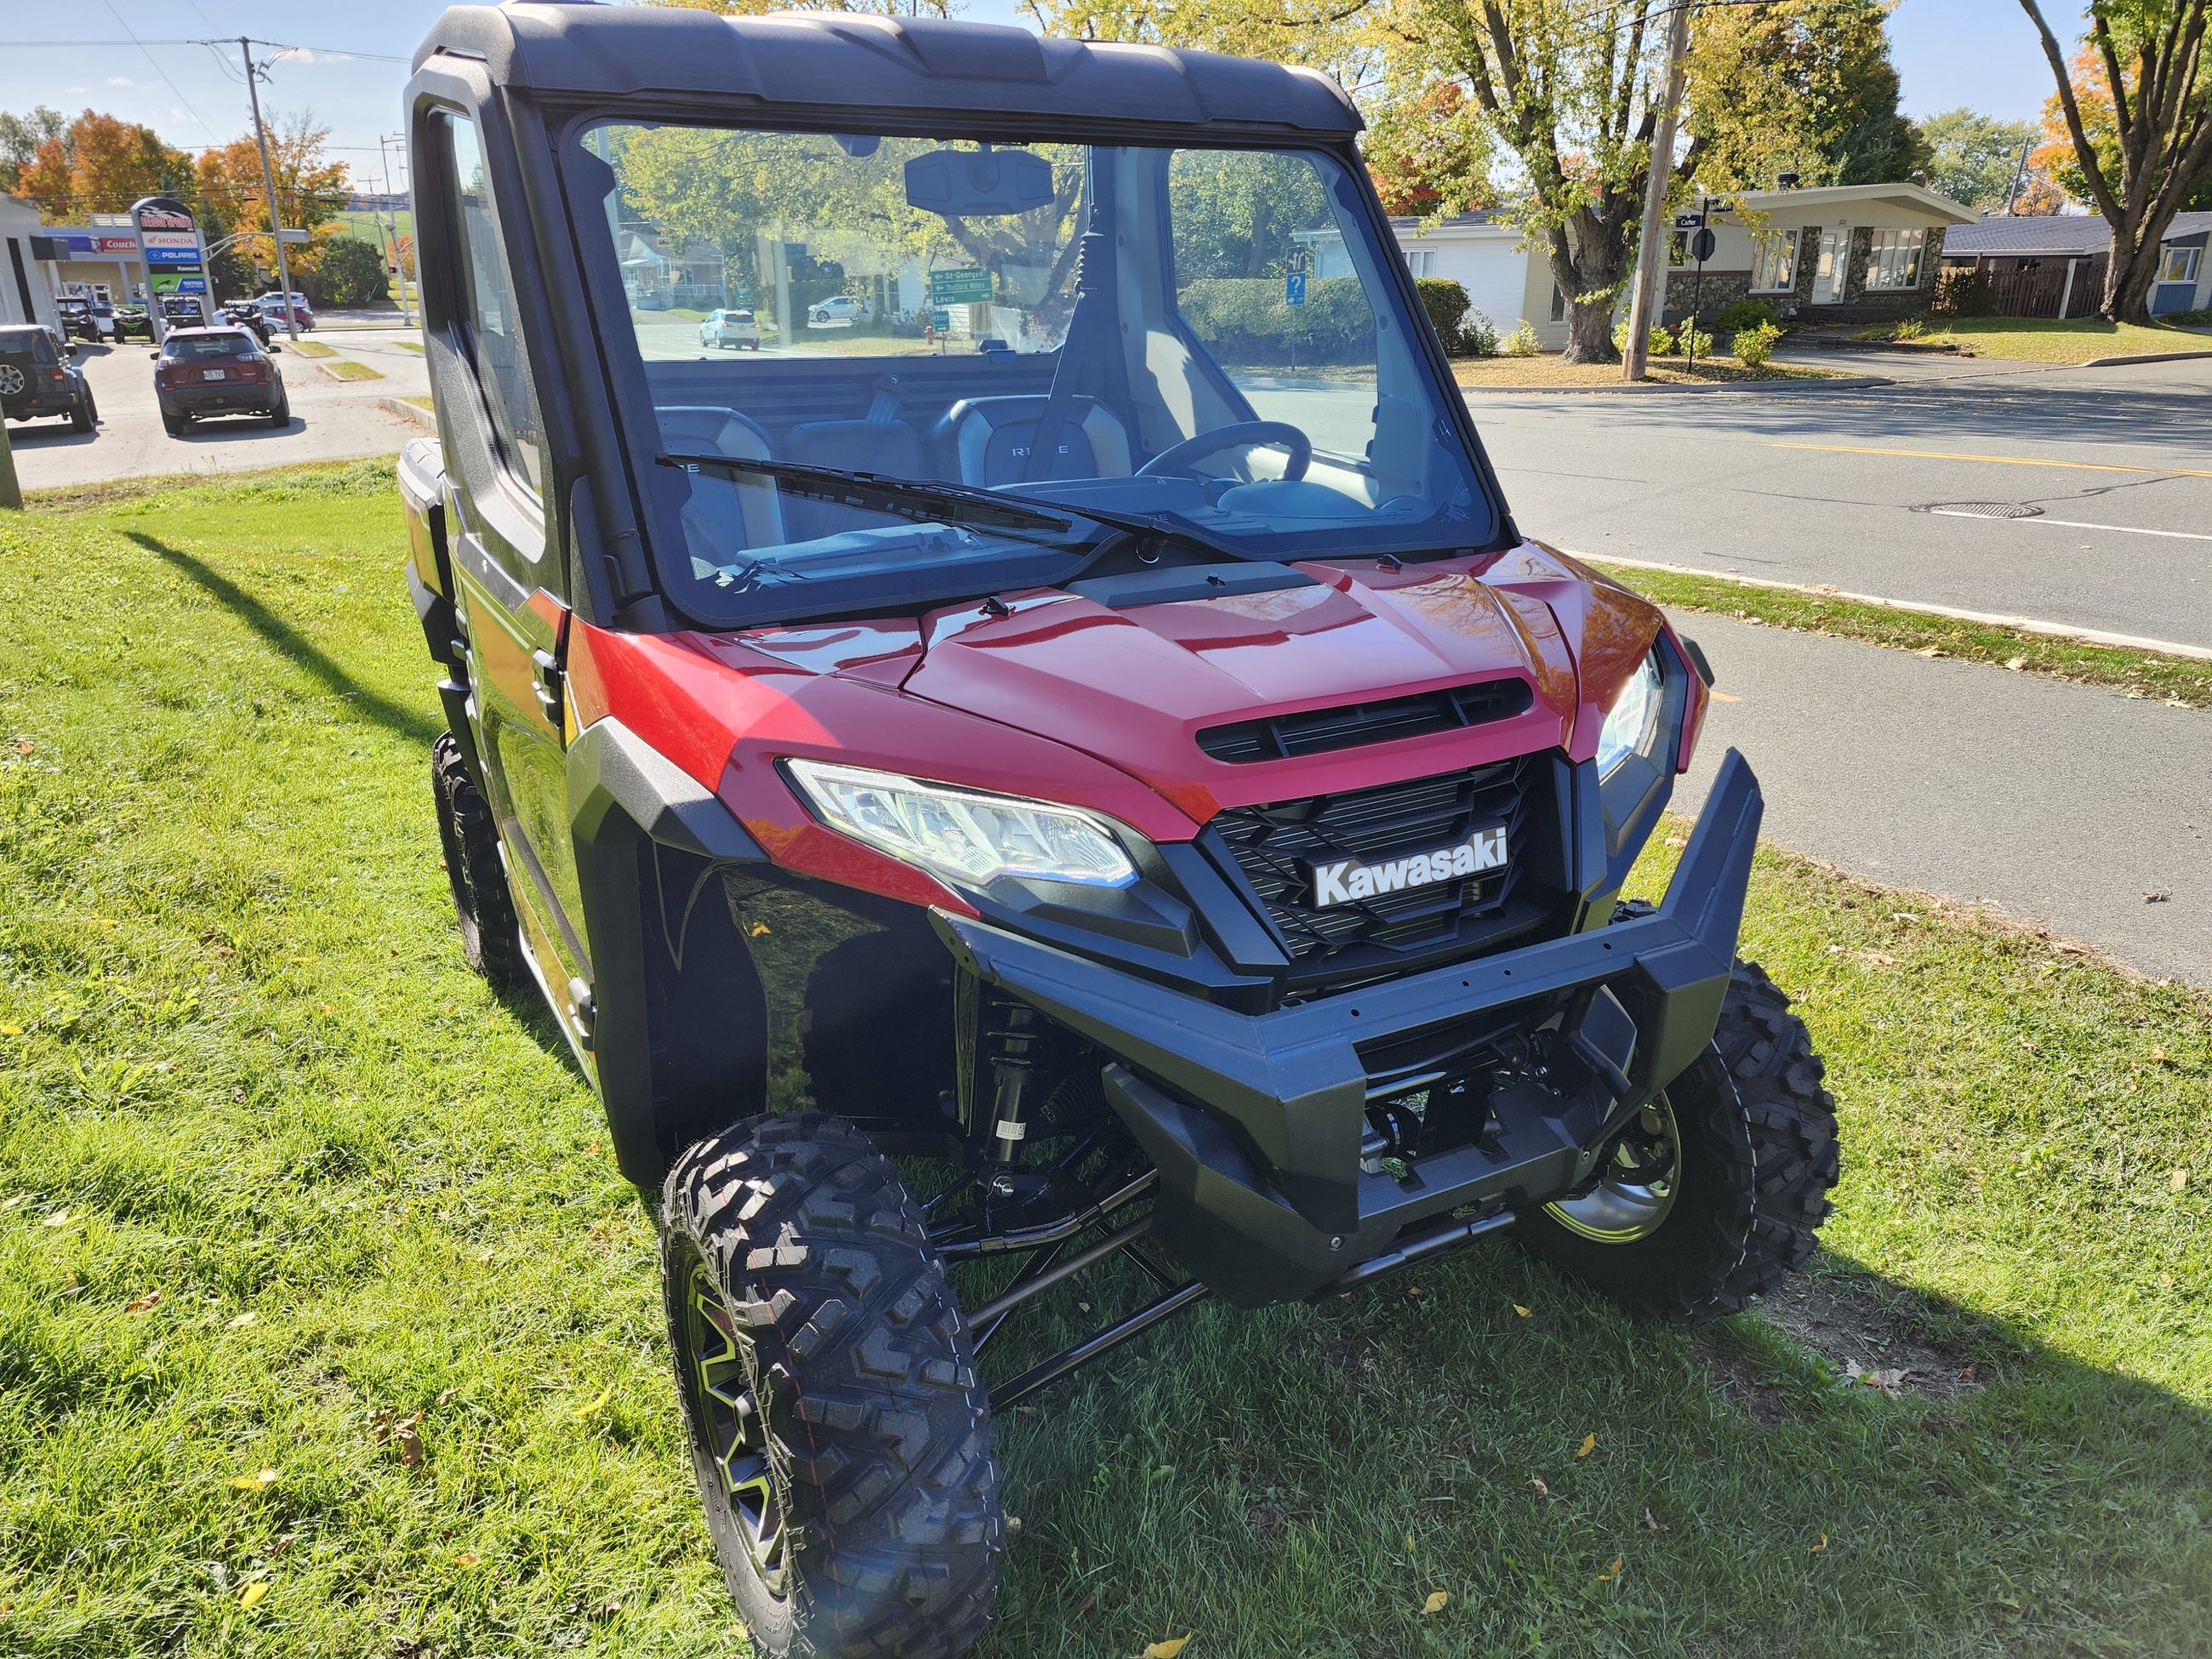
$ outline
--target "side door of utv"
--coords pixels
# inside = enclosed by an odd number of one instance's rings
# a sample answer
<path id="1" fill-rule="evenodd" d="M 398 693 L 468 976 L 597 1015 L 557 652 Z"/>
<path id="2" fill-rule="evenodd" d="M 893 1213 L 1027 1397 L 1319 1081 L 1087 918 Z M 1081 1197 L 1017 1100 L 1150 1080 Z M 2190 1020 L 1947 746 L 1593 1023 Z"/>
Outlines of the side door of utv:
<path id="1" fill-rule="evenodd" d="M 569 617 L 566 573 L 547 498 L 552 489 L 546 442 L 526 359 L 508 250 L 528 231 L 475 118 L 460 109 L 432 107 L 417 114 L 416 191 L 419 234 L 435 242 L 422 261 L 427 341 L 445 449 L 452 573 L 467 653 L 471 729 L 482 787 L 498 824 L 502 857 L 530 957 L 568 1036 L 585 1053 L 589 1033 L 580 1022 L 590 976 L 568 820 L 564 751 L 569 732 L 563 668 Z"/>

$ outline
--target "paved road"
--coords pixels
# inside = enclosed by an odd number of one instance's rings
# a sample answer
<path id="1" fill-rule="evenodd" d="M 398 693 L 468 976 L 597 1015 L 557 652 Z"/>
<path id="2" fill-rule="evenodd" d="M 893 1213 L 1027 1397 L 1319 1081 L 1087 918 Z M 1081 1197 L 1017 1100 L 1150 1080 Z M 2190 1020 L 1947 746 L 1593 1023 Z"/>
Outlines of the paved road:
<path id="1" fill-rule="evenodd" d="M 2212 647 L 2212 359 L 2091 370 L 1890 356 L 1873 367 L 1907 377 L 1892 387 L 1614 395 L 1474 394 L 1475 415 L 1523 532 L 1573 551 L 1642 558 L 2057 622 Z M 1936 515 L 1913 509 L 1959 501 L 2038 505 L 2041 517 L 2010 521 Z M 1820 362 L 1857 369 L 1846 355 L 1821 353 Z"/>
<path id="2" fill-rule="evenodd" d="M 394 453 L 419 429 L 376 407 L 382 397 L 424 395 L 428 388 L 422 358 L 399 343 L 416 336 L 401 330 L 360 330 L 327 337 L 343 356 L 368 362 L 384 379 L 335 382 L 304 357 L 288 350 L 278 356 L 294 416 L 289 428 L 276 431 L 258 419 L 222 419 L 196 425 L 173 439 L 161 428 L 152 380 L 152 354 L 143 343 L 89 349 L 78 360 L 88 374 L 102 420 L 96 433 L 79 437 L 61 422 L 9 423 L 9 432 L 21 483 L 27 490 L 137 476 L 233 471 L 289 464 Z"/>
<path id="3" fill-rule="evenodd" d="M 1677 808 L 1694 812 L 1727 746 L 1741 748 L 1759 776 L 1768 800 L 1765 834 L 1778 843 L 1875 879 L 1990 907 L 2109 950 L 2140 970 L 2212 987 L 2212 715 L 2022 674 L 1700 616 L 1675 619 L 1707 649 L 1726 702 L 1717 702 Z"/>

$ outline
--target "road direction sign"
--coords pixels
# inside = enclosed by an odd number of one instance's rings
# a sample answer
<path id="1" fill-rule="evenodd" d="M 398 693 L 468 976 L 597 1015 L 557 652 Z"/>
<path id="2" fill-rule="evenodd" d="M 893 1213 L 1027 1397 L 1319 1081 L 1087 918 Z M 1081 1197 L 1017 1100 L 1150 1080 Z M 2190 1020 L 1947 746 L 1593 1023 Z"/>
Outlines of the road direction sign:
<path id="1" fill-rule="evenodd" d="M 932 327 L 940 333 L 951 329 L 950 311 L 943 307 L 937 307 L 932 311 Z"/>
<path id="2" fill-rule="evenodd" d="M 1307 275 L 1301 271 L 1291 271 L 1285 275 L 1285 301 L 1287 306 L 1298 307 L 1307 303 Z"/>
<path id="3" fill-rule="evenodd" d="M 932 304 L 933 307 L 989 301 L 992 293 L 991 272 L 981 268 L 951 268 L 933 270 L 930 275 Z"/>

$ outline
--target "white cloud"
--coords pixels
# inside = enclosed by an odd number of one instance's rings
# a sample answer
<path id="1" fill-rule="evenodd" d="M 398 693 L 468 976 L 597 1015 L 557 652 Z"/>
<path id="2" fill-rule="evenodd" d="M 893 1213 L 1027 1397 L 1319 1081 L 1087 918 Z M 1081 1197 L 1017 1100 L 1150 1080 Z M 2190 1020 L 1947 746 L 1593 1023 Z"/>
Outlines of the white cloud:
<path id="1" fill-rule="evenodd" d="M 140 83 L 128 76 L 112 76 L 107 78 L 106 84 L 111 88 L 136 88 L 146 83 Z"/>

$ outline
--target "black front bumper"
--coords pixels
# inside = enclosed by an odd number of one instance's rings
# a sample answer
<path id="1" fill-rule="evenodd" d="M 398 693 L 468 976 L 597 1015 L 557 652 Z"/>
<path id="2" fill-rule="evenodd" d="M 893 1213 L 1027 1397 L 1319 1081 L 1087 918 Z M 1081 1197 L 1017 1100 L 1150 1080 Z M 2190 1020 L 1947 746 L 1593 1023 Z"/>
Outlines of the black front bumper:
<path id="1" fill-rule="evenodd" d="M 1662 906 L 1649 915 L 1250 1016 L 1223 1008 L 983 922 L 939 913 L 936 924 L 965 967 L 1003 992 L 1030 1004 L 1114 1056 L 1103 1073 L 1109 1101 L 1162 1175 L 1152 1233 L 1191 1271 L 1231 1300 L 1248 1306 L 1304 1296 L 1393 1248 L 1408 1231 L 1453 1211 L 1520 1208 L 1559 1197 L 1589 1180 L 1621 1126 L 1710 1043 L 1729 983 L 1763 803 L 1750 767 L 1732 750 L 1725 758 Z M 1496 1092 L 1490 1125 L 1478 1141 L 1417 1159 L 1401 1175 L 1361 1168 L 1369 1103 L 1416 1085 L 1421 1054 L 1448 1054 L 1472 1039 L 1540 1027 L 1556 1059 L 1545 1075 Z"/>

